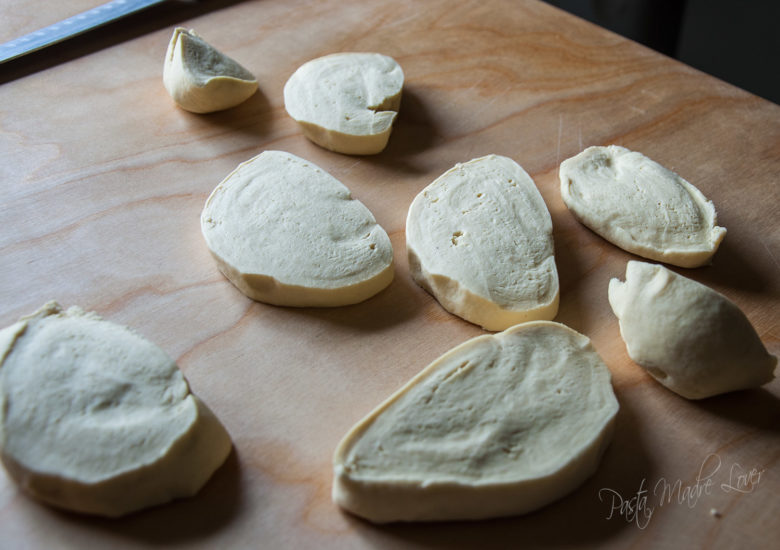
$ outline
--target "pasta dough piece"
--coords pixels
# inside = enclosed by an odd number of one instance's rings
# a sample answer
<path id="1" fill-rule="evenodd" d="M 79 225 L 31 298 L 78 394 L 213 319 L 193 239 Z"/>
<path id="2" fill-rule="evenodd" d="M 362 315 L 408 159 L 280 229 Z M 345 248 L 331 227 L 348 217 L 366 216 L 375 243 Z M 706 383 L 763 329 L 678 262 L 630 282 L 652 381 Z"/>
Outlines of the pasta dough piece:
<path id="1" fill-rule="evenodd" d="M 241 165 L 216 187 L 207 201 L 201 216 L 202 233 L 222 273 L 240 290 L 252 299 L 276 305 L 295 306 L 338 306 L 358 303 L 371 297 L 387 286 L 393 280 L 393 252 L 389 238 L 366 207 L 352 196 L 345 186 L 315 165 L 291 154 L 277 151 L 266 151 Z"/>
<path id="2" fill-rule="evenodd" d="M 193 31 L 179 27 L 175 29 L 167 50 L 163 73 L 163 81 L 167 90 L 177 104 L 183 109 L 196 113 L 205 113 L 222 110 L 238 105 L 254 94 L 258 88 L 258 83 L 253 74 L 238 63 L 214 48 Z"/>
<path id="3" fill-rule="evenodd" d="M 611 386 L 610 373 L 586 337 L 558 323 L 539 321 L 514 326 L 505 332 L 477 337 L 457 346 L 428 366 L 350 430 L 335 450 L 333 497 L 338 506 L 374 522 L 478 519 L 528 513 L 568 494 L 594 473 L 611 436 L 618 405 Z"/>
<path id="4" fill-rule="evenodd" d="M 437 179 L 416 196 L 409 209 L 406 226 L 407 248 L 411 273 L 415 281 L 433 295 L 446 310 L 488 330 L 503 330 L 514 324 L 534 320 L 551 320 L 558 312 L 559 288 L 554 256 L 551 216 L 532 179 L 517 163 L 507 157 L 490 155 L 455 166 Z"/>
<path id="5" fill-rule="evenodd" d="M 232 448 L 229 436 L 213 413 L 190 392 L 187 382 L 174 362 L 158 347 L 124 327 L 102 320 L 75 307 L 64 311 L 53 301 L 38 311 L 0 332 L 0 442 L 2 461 L 11 477 L 32 496 L 51 505 L 79 512 L 114 517 L 196 493 L 224 461 Z"/>
<path id="6" fill-rule="evenodd" d="M 769 354 L 744 313 L 726 297 L 699 283 L 675 273 L 662 266 L 631 260 L 627 266 L 625 283 L 613 278 L 609 284 L 609 302 L 619 321 L 621 335 L 626 344 L 629 356 L 659 382 L 671 390 L 688 399 L 699 399 L 736 390 L 760 386 L 772 380 L 777 358 Z"/>
<path id="7" fill-rule="evenodd" d="M 387 144 L 400 104 L 404 76 L 401 68 L 396 61 L 389 57 L 378 53 L 337 53 L 314 59 L 300 66 L 286 83 L 284 89 L 285 107 L 290 116 L 298 122 L 305 136 L 318 145 L 333 151 L 347 154 L 368 155 L 381 152 Z"/>
<path id="8" fill-rule="evenodd" d="M 675 173 L 637 152 L 618 146 L 611 145 L 606 147 L 590 147 L 560 164 L 561 195 L 566 205 L 580 222 L 610 242 L 627 251 L 646 258 L 683 267 L 696 267 L 709 263 L 726 233 L 726 228 L 716 226 L 717 218 L 714 206 L 698 189 Z"/>

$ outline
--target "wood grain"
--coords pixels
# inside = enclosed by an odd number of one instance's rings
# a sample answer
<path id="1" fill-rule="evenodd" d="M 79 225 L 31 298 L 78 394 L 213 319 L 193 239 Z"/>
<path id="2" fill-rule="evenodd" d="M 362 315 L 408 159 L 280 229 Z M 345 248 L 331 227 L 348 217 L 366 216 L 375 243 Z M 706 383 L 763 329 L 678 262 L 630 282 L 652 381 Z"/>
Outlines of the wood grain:
<path id="1" fill-rule="evenodd" d="M 222 3 L 214 10 L 162 27 L 148 20 L 145 34 L 125 35 L 101 49 L 66 61 L 0 85 L 0 327 L 52 299 L 98 311 L 107 319 L 134 327 L 175 357 L 195 390 L 223 420 L 235 443 L 234 453 L 197 497 L 113 521 L 63 514 L 29 500 L 0 472 L 0 546 L 5 548 L 189 546 L 203 548 L 569 548 L 769 548 L 780 536 L 777 508 L 780 489 L 780 384 L 689 403 L 656 384 L 629 360 L 605 295 L 609 278 L 623 275 L 629 256 L 575 222 L 558 194 L 557 165 L 589 145 L 615 143 L 644 153 L 694 182 L 715 205 L 728 234 L 711 267 L 679 271 L 720 291 L 741 306 L 772 353 L 780 354 L 780 232 L 777 225 L 780 167 L 780 108 L 537 1 L 447 1 L 270 0 Z M 473 523 L 374 526 L 340 512 L 330 501 L 331 451 L 349 427 L 435 357 L 482 330 L 446 313 L 409 278 L 404 241 L 405 214 L 414 195 L 453 164 L 492 152 L 514 158 L 533 176 L 552 214 L 562 304 L 557 320 L 589 336 L 611 370 L 620 408 L 616 434 L 597 474 L 570 496 L 529 516 Z M 366 303 L 338 309 L 286 309 L 250 302 L 219 275 L 199 232 L 199 213 L 211 189 L 239 163 L 266 149 L 282 149 L 313 161 L 349 186 L 391 236 L 398 271 L 390 287 Z M 386 152 L 363 158 L 334 154 L 309 143 L 283 109 L 282 88 L 289 75 L 306 60 L 336 51 L 378 51 L 395 57 L 406 73 L 402 111 Z M 208 116 L 177 110 L 161 85 L 162 58 L 175 23 L 188 25 L 257 74 L 261 91 L 241 106 Z M 52 3 L 35 1 L 0 4 L 4 40 L 53 21 Z M 613 494 L 628 500 L 643 488 L 649 492 L 640 525 L 611 508 Z M 746 493 L 728 489 L 727 484 L 751 469 L 762 472 Z M 679 481 L 679 491 L 666 501 L 652 489 Z M 57 6 L 79 11 L 99 2 L 75 0 Z M 715 484 L 697 495 L 697 478 L 708 474 Z"/>

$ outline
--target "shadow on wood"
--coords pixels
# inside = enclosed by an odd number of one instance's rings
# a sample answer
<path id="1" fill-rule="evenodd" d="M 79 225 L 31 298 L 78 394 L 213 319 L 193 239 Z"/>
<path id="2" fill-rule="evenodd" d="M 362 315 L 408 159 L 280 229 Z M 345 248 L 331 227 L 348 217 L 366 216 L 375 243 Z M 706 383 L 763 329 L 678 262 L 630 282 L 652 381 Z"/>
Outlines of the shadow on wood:
<path id="1" fill-rule="evenodd" d="M 744 425 L 749 428 L 756 429 L 775 434 L 780 434 L 780 399 L 764 388 L 754 388 L 725 394 L 693 402 L 700 408 L 714 415 Z"/>
<path id="2" fill-rule="evenodd" d="M 414 156 L 423 153 L 437 142 L 437 132 L 430 115 L 427 102 L 414 87 L 405 86 L 398 115 L 386 148 L 378 154 L 358 158 L 370 164 L 379 165 L 408 174 L 424 173 L 425 170 L 415 167 L 413 160 Z"/>
<path id="3" fill-rule="evenodd" d="M 269 100 L 261 87 L 250 97 L 242 103 L 231 108 L 216 112 L 201 114 L 191 113 L 184 111 L 187 115 L 198 118 L 206 124 L 217 126 L 224 129 L 225 133 L 240 133 L 264 138 L 271 134 L 273 115 L 273 111 Z M 261 150 L 258 146 L 258 155 Z"/>
<path id="4" fill-rule="evenodd" d="M 218 469 L 198 494 L 190 498 L 177 500 L 173 502 L 116 519 L 88 517 L 70 513 L 52 510 L 52 514 L 56 515 L 87 531 L 96 530 L 103 530 L 122 537 L 147 544 L 165 546 L 171 544 L 206 540 L 210 535 L 228 527 L 235 517 L 241 501 L 241 475 L 237 453 L 234 447 L 224 464 Z"/>

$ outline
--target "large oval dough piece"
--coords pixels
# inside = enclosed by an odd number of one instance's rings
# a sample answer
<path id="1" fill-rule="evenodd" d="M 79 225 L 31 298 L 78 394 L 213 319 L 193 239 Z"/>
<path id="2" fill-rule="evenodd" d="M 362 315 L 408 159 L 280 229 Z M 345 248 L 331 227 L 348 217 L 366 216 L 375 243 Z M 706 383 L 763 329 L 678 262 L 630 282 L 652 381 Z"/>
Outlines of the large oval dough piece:
<path id="1" fill-rule="evenodd" d="M 177 104 L 185 110 L 197 113 L 206 113 L 226 109 L 241 103 L 254 94 L 258 87 L 258 83 L 253 74 L 237 62 L 214 48 L 193 31 L 179 27 L 175 29 L 167 50 L 164 64 L 163 81 L 167 90 Z"/>
<path id="2" fill-rule="evenodd" d="M 625 250 L 643 257 L 683 267 L 696 267 L 709 263 L 727 230 L 717 226 L 715 207 L 698 189 L 675 173 L 637 152 L 618 146 L 611 145 L 606 147 L 589 147 L 577 155 L 561 163 L 559 172 L 562 198 L 567 206 L 579 221 L 604 238 Z"/>
<path id="3" fill-rule="evenodd" d="M 49 504 L 74 511 L 114 517 L 196 493 L 223 462 L 232 448 L 228 434 L 212 412 L 189 391 L 189 386 L 175 363 L 160 348 L 125 328 L 74 308 L 64 311 L 54 302 L 0 332 L 0 444 L 3 462 L 11 477 L 29 494 Z"/>
<path id="4" fill-rule="evenodd" d="M 559 323 L 540 321 L 515 326 L 497 335 L 485 335 L 469 340 L 437 359 L 350 430 L 335 450 L 333 500 L 350 512 L 375 522 L 475 519 L 521 514 L 535 510 L 569 493 L 596 471 L 601 455 L 610 441 L 618 405 L 611 386 L 609 371 L 585 337 Z"/>
<path id="5" fill-rule="evenodd" d="M 534 320 L 551 320 L 558 313 L 559 287 L 554 257 L 551 216 L 531 177 L 515 161 L 503 156 L 489 155 L 455 166 L 437 179 L 416 196 L 409 209 L 406 226 L 406 240 L 411 274 L 417 283 L 427 290 L 449 311 L 488 330 L 503 330 L 514 324 Z"/>
<path id="6" fill-rule="evenodd" d="M 285 107 L 290 116 L 298 122 L 307 138 L 324 148 L 341 153 L 363 155 L 379 153 L 386 147 L 400 103 L 404 76 L 401 68 L 396 61 L 389 57 L 378 53 L 337 53 L 311 60 L 297 69 L 284 86 Z"/>
<path id="7" fill-rule="evenodd" d="M 609 284 L 609 302 L 619 321 L 621 335 L 626 344 L 629 356 L 665 387 L 689 399 L 700 399 L 723 393 L 762 385 L 772 380 L 777 358 L 769 354 L 744 313 L 730 300 L 704 285 L 675 273 L 660 265 L 631 261 L 627 265 L 625 283 L 613 278 Z"/>
<path id="8" fill-rule="evenodd" d="M 367 299 L 386 287 L 393 279 L 393 252 L 389 238 L 366 207 L 352 196 L 344 185 L 312 163 L 288 153 L 276 151 L 265 151 L 237 168 L 216 187 L 207 201 L 201 217 L 203 235 L 222 272 L 235 286 L 252 299 L 276 305 L 297 306 L 337 306 L 357 303 Z"/>

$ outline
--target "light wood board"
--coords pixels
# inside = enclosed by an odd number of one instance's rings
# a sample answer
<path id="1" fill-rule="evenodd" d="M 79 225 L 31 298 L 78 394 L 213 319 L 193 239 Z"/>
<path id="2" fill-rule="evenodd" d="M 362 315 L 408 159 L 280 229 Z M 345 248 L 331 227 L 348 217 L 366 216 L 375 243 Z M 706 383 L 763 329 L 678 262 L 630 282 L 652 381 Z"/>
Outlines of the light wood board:
<path id="1" fill-rule="evenodd" d="M 711 267 L 679 271 L 727 295 L 745 311 L 771 352 L 780 354 L 780 234 L 778 230 L 780 163 L 780 107 L 536 1 L 268 0 L 224 3 L 219 8 L 181 22 L 257 74 L 261 92 L 233 110 L 198 116 L 176 108 L 161 83 L 163 56 L 174 25 L 148 21 L 145 33 L 124 36 L 84 56 L 62 55 L 63 62 L 0 85 L 0 327 L 52 300 L 93 310 L 150 338 L 177 360 L 195 390 L 221 418 L 234 440 L 235 451 L 198 496 L 114 521 L 65 514 L 37 504 L 20 492 L 0 469 L 0 547 L 9 548 L 182 546 L 206 548 L 769 548 L 780 538 L 778 511 L 780 488 L 780 384 L 689 403 L 654 382 L 628 358 L 607 300 L 608 279 L 622 276 L 631 257 L 578 224 L 560 201 L 558 163 L 590 145 L 618 144 L 644 153 L 692 181 L 715 205 L 728 234 Z M 568 497 L 528 516 L 483 522 L 376 526 L 342 513 L 330 500 L 331 454 L 344 433 L 379 402 L 444 351 L 484 331 L 449 314 L 410 280 L 404 242 L 405 215 L 414 195 L 453 164 L 491 153 L 510 156 L 530 172 L 551 212 L 561 289 L 560 321 L 589 336 L 611 370 L 620 408 L 615 436 L 596 475 Z M 392 236 L 397 274 L 389 288 L 363 304 L 335 309 L 289 309 L 253 303 L 220 276 L 199 232 L 199 214 L 209 192 L 239 163 L 267 149 L 284 150 L 313 161 L 347 185 Z M 401 112 L 386 152 L 369 158 L 330 153 L 308 142 L 283 109 L 282 88 L 288 76 L 304 61 L 337 51 L 378 51 L 395 57 L 407 75 Z M 99 3 L 86 0 L 56 3 L 33 1 L 0 4 L 2 41 Z M 627 507 L 643 488 L 647 497 L 635 518 Z M 729 488 L 752 469 L 758 474 L 741 492 Z M 670 499 L 652 492 L 666 483 L 675 491 Z M 706 490 L 696 477 L 714 480 Z"/>

